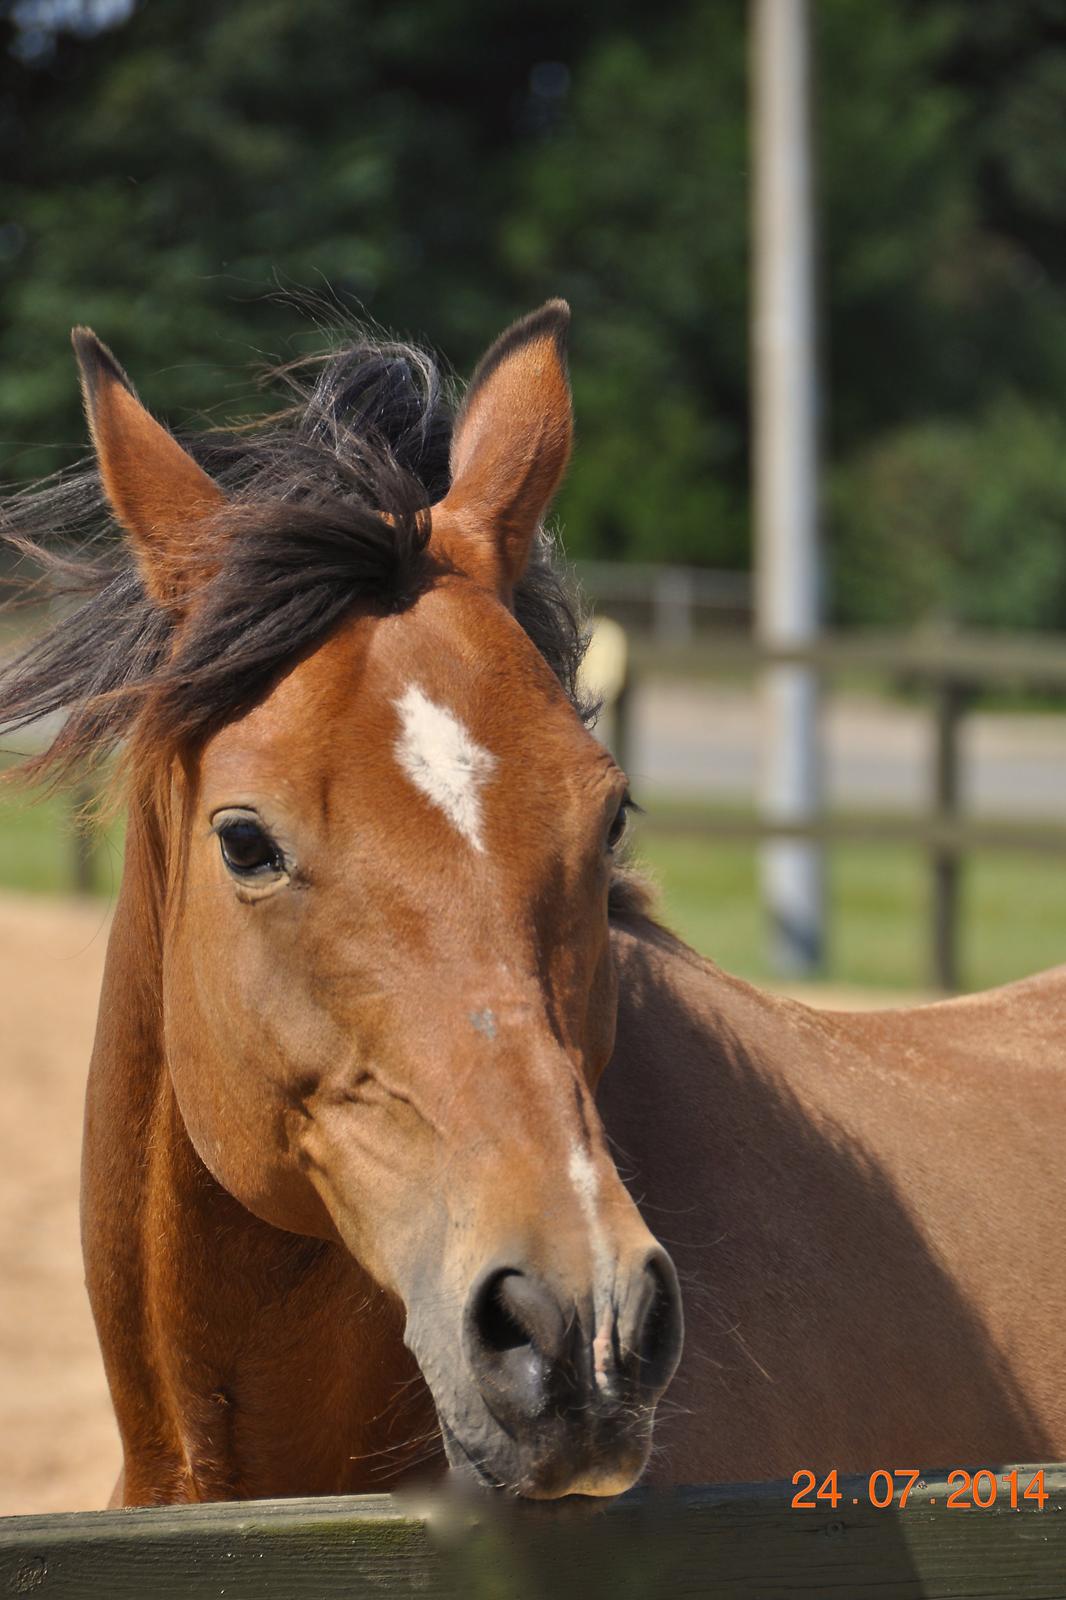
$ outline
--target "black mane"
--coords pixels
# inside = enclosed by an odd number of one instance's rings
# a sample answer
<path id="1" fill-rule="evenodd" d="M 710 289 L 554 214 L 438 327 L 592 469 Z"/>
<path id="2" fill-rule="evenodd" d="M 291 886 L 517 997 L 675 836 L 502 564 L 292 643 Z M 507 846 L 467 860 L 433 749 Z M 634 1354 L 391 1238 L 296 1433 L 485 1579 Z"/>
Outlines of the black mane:
<path id="1" fill-rule="evenodd" d="M 173 614 L 152 600 L 106 506 L 95 466 L 81 467 L 11 496 L 0 511 L 0 544 L 35 570 L 34 577 L 9 579 L 15 604 L 57 591 L 64 604 L 54 625 L 0 672 L 0 732 L 9 734 L 59 712 L 66 715 L 49 748 L 22 767 L 30 776 L 60 779 L 101 760 L 128 737 L 166 749 L 201 739 L 250 708 L 288 665 L 319 644 L 358 600 L 396 611 L 410 603 L 429 576 L 427 508 L 445 493 L 454 407 L 436 362 L 421 349 L 359 337 L 326 355 L 275 369 L 274 378 L 286 392 L 287 404 L 263 421 L 228 433 L 209 431 L 180 441 L 226 491 L 227 507 L 207 531 L 213 561 L 186 626 L 176 635 Z M 584 640 L 577 616 L 557 572 L 548 535 L 541 533 L 515 599 L 516 616 L 574 701 Z"/>

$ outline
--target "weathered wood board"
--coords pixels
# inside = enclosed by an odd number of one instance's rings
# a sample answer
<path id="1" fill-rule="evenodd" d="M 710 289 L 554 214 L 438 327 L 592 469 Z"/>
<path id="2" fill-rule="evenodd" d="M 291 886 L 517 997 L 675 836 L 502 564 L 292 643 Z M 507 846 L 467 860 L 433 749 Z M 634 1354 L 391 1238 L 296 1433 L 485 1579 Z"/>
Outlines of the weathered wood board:
<path id="1" fill-rule="evenodd" d="M 1046 1505 L 1009 1506 L 1002 1467 L 995 1505 L 947 1508 L 949 1485 L 943 1475 L 928 1476 L 912 1489 L 906 1508 L 875 1509 L 866 1477 L 841 1479 L 838 1507 L 792 1510 L 792 1483 L 693 1488 L 662 1496 L 642 1491 L 596 1513 L 558 1515 L 518 1506 L 501 1517 L 491 1506 L 459 1509 L 445 1502 L 408 1503 L 386 1496 L 278 1501 L 0 1519 L 0 1594 L 69 1600 L 188 1600 L 217 1595 L 229 1600 L 354 1600 L 416 1594 L 431 1600 L 566 1600 L 652 1600 L 781 1600 L 794 1596 L 881 1600 L 1066 1600 L 1066 1467 L 1044 1467 Z M 1022 1484 L 1038 1469 L 1021 1471 Z"/>

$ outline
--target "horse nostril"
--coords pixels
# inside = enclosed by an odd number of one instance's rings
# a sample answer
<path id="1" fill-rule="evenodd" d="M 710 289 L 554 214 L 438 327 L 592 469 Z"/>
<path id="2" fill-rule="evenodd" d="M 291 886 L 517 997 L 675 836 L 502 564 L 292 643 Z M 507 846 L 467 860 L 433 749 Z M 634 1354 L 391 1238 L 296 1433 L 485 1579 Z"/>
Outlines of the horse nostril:
<path id="1" fill-rule="evenodd" d="M 470 1294 L 465 1321 L 464 1345 L 471 1372 L 494 1417 L 506 1427 L 520 1425 L 543 1412 L 566 1337 L 566 1325 L 561 1307 L 544 1284 L 513 1266 L 487 1271 Z"/>
<path id="2" fill-rule="evenodd" d="M 468 1325 L 482 1358 L 499 1357 L 520 1349 L 531 1349 L 550 1364 L 560 1356 L 565 1337 L 565 1324 L 562 1309 L 548 1288 L 536 1278 L 512 1266 L 488 1272 L 471 1297 Z"/>
<path id="3" fill-rule="evenodd" d="M 477 1337 L 486 1351 L 500 1354 L 530 1344 L 531 1334 L 528 1326 L 521 1318 L 511 1286 L 521 1280 L 521 1274 L 512 1269 L 503 1269 L 488 1276 L 476 1293 L 472 1311 L 472 1324 Z"/>
<path id="4" fill-rule="evenodd" d="M 626 1414 L 626 1406 L 653 1407 L 672 1377 L 680 1355 L 682 1332 L 680 1295 L 673 1263 L 662 1249 L 639 1255 L 626 1276 L 615 1281 L 613 1300 L 604 1302 L 594 1328 L 591 1313 L 582 1318 L 572 1300 L 563 1305 L 541 1277 L 511 1265 L 486 1269 L 473 1286 L 466 1307 L 463 1344 L 470 1371 L 493 1416 L 506 1429 L 517 1428 L 549 1414 L 586 1415 L 591 1404 L 601 1417 Z"/>
<path id="5" fill-rule="evenodd" d="M 683 1322 L 679 1284 L 673 1264 L 666 1252 L 656 1251 L 645 1264 L 645 1273 L 648 1283 L 637 1327 L 634 1348 L 640 1363 L 638 1380 L 642 1389 L 660 1392 L 669 1383 L 680 1357 L 683 1335 Z"/>

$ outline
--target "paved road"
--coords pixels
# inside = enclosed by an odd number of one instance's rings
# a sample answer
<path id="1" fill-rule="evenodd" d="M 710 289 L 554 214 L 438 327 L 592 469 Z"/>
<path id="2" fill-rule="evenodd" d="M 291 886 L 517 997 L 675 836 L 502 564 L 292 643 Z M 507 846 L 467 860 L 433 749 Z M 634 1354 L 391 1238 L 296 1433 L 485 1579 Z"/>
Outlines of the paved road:
<path id="1" fill-rule="evenodd" d="M 647 681 L 634 695 L 631 770 L 635 794 L 661 792 L 733 802 L 752 798 L 758 767 L 759 714 L 755 695 L 739 688 Z M 825 720 L 826 782 L 830 804 L 848 809 L 913 810 L 928 802 L 931 777 L 932 720 L 926 708 L 842 696 L 828 705 Z M 963 723 L 962 740 L 964 805 L 977 816 L 1066 821 L 1066 718 L 1049 714 L 975 713 Z"/>

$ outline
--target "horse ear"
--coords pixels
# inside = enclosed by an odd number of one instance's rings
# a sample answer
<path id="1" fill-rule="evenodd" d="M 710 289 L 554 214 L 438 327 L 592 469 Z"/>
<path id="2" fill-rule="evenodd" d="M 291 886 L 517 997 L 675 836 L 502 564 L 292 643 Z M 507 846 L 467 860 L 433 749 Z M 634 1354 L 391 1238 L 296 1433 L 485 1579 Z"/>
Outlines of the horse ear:
<path id="1" fill-rule="evenodd" d="M 460 532 L 465 549 L 457 552 L 461 565 L 472 543 L 483 552 L 474 569 L 487 575 L 507 600 L 526 564 L 535 533 L 559 485 L 569 457 L 572 439 L 572 406 L 567 372 L 566 343 L 570 314 L 566 302 L 556 299 L 512 325 L 490 348 L 476 370 L 454 429 L 451 451 L 452 486 L 440 505 Z"/>
<path id="2" fill-rule="evenodd" d="M 74 328 L 72 341 L 78 363 L 86 412 L 106 495 L 118 521 L 128 533 L 146 588 L 156 601 L 167 606 L 179 605 L 194 563 L 195 539 L 190 537 L 191 528 L 217 511 L 225 501 L 221 490 L 166 429 L 139 402 L 131 382 L 109 349 L 88 328 Z"/>

